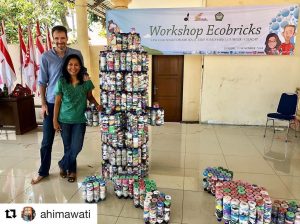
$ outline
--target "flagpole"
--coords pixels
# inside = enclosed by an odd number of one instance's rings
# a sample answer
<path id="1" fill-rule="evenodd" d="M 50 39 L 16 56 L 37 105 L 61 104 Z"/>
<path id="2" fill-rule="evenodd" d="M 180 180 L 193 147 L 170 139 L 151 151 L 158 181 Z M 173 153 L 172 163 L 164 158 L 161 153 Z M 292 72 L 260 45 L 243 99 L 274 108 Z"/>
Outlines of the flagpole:
<path id="1" fill-rule="evenodd" d="M 21 80 L 21 84 L 23 87 L 23 73 L 22 64 L 20 67 Z M 20 56 L 22 54 L 21 50 L 20 52 Z"/>
<path id="2" fill-rule="evenodd" d="M 22 66 L 23 62 L 22 51 L 21 43 L 21 39 L 20 32 L 22 32 L 20 24 L 19 25 L 19 41 L 20 55 L 20 61 L 21 67 L 20 65 L 21 80 L 21 84 L 23 87 L 23 70 L 22 68 L 23 64 Z"/>

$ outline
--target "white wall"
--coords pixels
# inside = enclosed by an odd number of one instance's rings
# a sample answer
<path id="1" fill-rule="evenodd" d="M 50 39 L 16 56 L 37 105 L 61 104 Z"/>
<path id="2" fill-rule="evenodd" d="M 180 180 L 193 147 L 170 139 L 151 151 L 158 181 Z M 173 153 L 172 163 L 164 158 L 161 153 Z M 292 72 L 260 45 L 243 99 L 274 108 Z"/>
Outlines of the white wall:
<path id="1" fill-rule="evenodd" d="M 266 113 L 276 111 L 279 99 L 282 92 L 294 92 L 296 88 L 300 86 L 300 43 L 296 43 L 295 56 L 205 56 L 204 61 L 203 87 L 202 94 L 202 102 L 200 107 L 201 113 L 201 122 L 235 124 L 263 125 L 266 120 Z M 230 0 L 225 1 L 211 0 L 207 0 L 207 6 L 250 5 L 258 5 L 263 3 L 256 0 L 242 0 L 238 1 Z M 268 0 L 263 2 L 264 5 L 281 3 L 283 4 L 299 2 L 299 1 Z M 298 42 L 300 38 L 299 31 L 297 37 Z M 300 27 L 298 24 L 298 31 Z"/>
<path id="2" fill-rule="evenodd" d="M 293 92 L 300 83 L 300 65 L 298 56 L 292 57 L 279 57 L 273 56 L 267 57 L 263 56 L 259 57 L 253 57 L 249 56 L 241 57 L 212 56 L 204 58 L 205 65 L 204 69 L 201 114 L 201 122 L 217 123 L 240 124 L 250 124 L 255 125 L 260 124 L 264 124 L 266 120 L 266 113 L 276 111 L 279 98 L 282 92 Z"/>
<path id="3" fill-rule="evenodd" d="M 185 121 L 198 121 L 200 117 L 199 116 L 200 100 L 201 87 L 202 77 L 201 79 L 202 71 L 202 59 L 203 57 L 199 55 L 185 55 L 184 58 L 184 69 L 183 74 L 184 72 L 183 87 L 183 95 L 182 116 L 182 120 Z"/>

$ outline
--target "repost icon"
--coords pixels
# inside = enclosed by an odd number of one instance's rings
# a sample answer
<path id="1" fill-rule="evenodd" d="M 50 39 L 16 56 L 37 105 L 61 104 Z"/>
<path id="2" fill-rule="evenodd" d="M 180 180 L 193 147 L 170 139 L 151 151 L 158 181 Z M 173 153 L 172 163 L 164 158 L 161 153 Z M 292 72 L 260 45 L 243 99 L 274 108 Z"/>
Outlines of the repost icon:
<path id="1" fill-rule="evenodd" d="M 16 214 L 16 210 L 14 209 L 8 209 L 6 210 L 5 211 L 7 220 L 8 219 L 13 219 L 17 217 Z"/>

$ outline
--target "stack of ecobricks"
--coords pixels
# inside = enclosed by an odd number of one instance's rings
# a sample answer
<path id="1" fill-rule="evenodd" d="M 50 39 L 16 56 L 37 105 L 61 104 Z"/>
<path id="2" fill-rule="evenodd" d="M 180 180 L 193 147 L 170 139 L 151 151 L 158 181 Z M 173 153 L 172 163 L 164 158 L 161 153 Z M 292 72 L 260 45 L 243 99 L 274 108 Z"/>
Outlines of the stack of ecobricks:
<path id="1" fill-rule="evenodd" d="M 120 199 L 122 198 L 127 199 L 133 199 L 133 205 L 137 208 L 143 208 L 143 216 L 145 223 L 153 224 L 168 223 L 170 219 L 171 203 L 171 196 L 157 190 L 156 184 L 154 180 L 150 180 L 146 178 L 140 179 L 136 176 L 130 177 L 118 176 L 113 177 L 114 188 L 116 196 Z"/>
<path id="2" fill-rule="evenodd" d="M 223 167 L 206 167 L 203 172 L 203 178 L 202 182 L 204 190 L 215 196 L 216 207 L 215 214 L 220 223 L 223 219 L 225 224 L 300 224 L 300 205 L 294 200 L 287 201 L 275 200 L 273 203 L 265 188 L 241 180 L 233 181 L 233 172 Z"/>
<path id="3" fill-rule="evenodd" d="M 270 197 L 268 193 L 265 188 L 243 181 L 239 180 L 237 181 L 217 182 L 216 187 L 215 197 L 216 203 L 216 210 L 215 214 L 219 222 L 223 219 L 225 223 L 240 224 L 270 224 L 272 220 L 272 202 Z"/>
<path id="4" fill-rule="evenodd" d="M 100 52 L 100 85 L 101 91 L 100 98 L 103 109 L 100 116 L 100 121 L 102 145 L 102 176 L 113 181 L 116 194 L 119 198 L 133 198 L 134 206 L 144 208 L 144 222 L 153 224 L 169 222 L 170 216 L 171 196 L 165 194 L 157 190 L 155 182 L 144 178 L 148 175 L 149 160 L 148 162 L 148 124 L 155 125 L 162 125 L 164 122 L 163 110 L 152 112 L 152 118 L 147 114 L 151 115 L 151 111 L 147 105 L 148 99 L 148 55 L 143 49 L 140 43 L 140 34 L 133 32 L 129 33 L 111 33 L 108 39 L 108 45 L 107 50 Z"/>
<path id="5" fill-rule="evenodd" d="M 103 176 L 110 179 L 116 175 L 126 175 L 131 176 L 136 175 L 141 178 L 147 176 L 148 172 L 148 116 L 146 111 L 148 99 L 148 77 L 147 73 L 148 69 L 148 57 L 146 52 L 144 52 L 140 44 L 140 36 L 136 33 L 113 33 L 109 36 L 108 43 L 108 50 L 100 52 L 100 83 L 101 93 L 100 95 L 103 111 L 100 116 L 102 145 L 102 157 L 103 161 L 102 168 L 102 172 Z"/>

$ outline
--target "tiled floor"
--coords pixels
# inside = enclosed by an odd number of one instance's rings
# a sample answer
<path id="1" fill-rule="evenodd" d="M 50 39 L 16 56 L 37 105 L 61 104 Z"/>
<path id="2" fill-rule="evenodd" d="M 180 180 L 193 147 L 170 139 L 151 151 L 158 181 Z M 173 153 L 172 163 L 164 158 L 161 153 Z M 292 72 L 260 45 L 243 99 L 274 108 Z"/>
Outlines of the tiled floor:
<path id="1" fill-rule="evenodd" d="M 263 138 L 264 127 L 190 124 L 167 123 L 161 127 L 150 127 L 150 178 L 155 180 L 160 190 L 172 196 L 172 208 L 171 223 L 176 224 L 182 223 L 189 224 L 212 224 L 217 222 L 214 216 L 214 198 L 203 191 L 201 187 L 201 171 L 208 166 L 222 166 L 234 171 L 234 179 L 242 179 L 266 187 L 273 199 L 296 199 L 300 202 L 300 137 L 295 139 L 293 131 L 289 135 L 289 143 L 284 143 L 284 132 L 268 132 L 267 138 Z M 83 151 L 78 158 L 78 183 L 69 183 L 59 177 L 57 162 L 62 155 L 63 147 L 59 135 L 55 140 L 52 156 L 52 168 L 50 177 L 38 185 L 30 186 L 30 179 L 35 175 L 39 165 L 39 147 L 43 133 L 37 130 L 18 137 L 13 131 L 1 131 L 0 136 L 0 202 L 66 203 L 81 203 L 80 182 L 85 176 L 99 172 L 101 158 L 100 147 L 100 137 L 98 128 L 88 128 Z M 107 200 L 98 204 L 98 223 L 105 224 L 142 224 L 142 211 L 133 207 L 132 201 L 116 199 L 110 184 Z"/>

